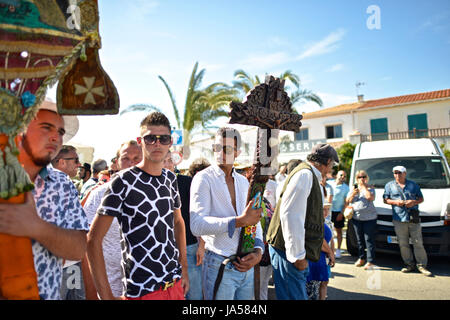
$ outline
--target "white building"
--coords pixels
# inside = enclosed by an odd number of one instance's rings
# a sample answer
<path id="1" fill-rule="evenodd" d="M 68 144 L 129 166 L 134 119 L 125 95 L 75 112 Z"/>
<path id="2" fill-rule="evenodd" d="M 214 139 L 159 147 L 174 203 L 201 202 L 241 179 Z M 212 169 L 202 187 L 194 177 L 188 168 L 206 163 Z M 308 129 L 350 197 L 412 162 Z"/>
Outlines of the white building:
<path id="1" fill-rule="evenodd" d="M 343 144 L 349 142 L 355 144 L 359 142 L 388 139 L 403 139 L 426 136 L 434 138 L 440 143 L 444 143 L 450 150 L 450 89 L 421 93 L 364 101 L 363 96 L 358 97 L 358 102 L 331 107 L 308 113 L 303 113 L 302 126 L 299 133 L 280 131 L 279 137 L 280 145 L 279 163 L 287 162 L 292 159 L 305 159 L 315 144 L 320 143 L 328 143 L 337 148 Z M 256 142 L 257 128 L 243 125 L 228 125 L 238 129 L 242 136 L 242 152 L 236 161 L 240 164 L 252 164 Z M 196 157 L 204 157 L 212 163 L 213 159 L 212 146 L 214 138 L 208 137 L 192 142 L 190 159 L 185 160 L 178 166 L 182 169 L 187 168 Z"/>

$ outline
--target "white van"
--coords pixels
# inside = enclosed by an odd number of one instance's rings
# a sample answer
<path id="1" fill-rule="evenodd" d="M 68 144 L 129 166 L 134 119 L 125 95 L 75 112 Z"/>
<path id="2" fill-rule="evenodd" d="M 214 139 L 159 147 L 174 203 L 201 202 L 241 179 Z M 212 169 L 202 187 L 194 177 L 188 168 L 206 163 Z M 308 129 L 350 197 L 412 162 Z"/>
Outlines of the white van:
<path id="1" fill-rule="evenodd" d="M 424 197 L 424 202 L 419 207 L 424 245 L 428 255 L 450 256 L 450 185 L 449 166 L 443 153 L 436 141 L 428 138 L 420 139 L 388 140 L 369 142 L 364 142 L 357 144 L 354 153 L 349 183 L 351 189 L 355 181 L 355 175 L 358 170 L 365 170 L 368 174 L 370 179 L 369 184 L 375 188 L 376 194 L 374 203 L 378 214 L 376 242 L 376 250 L 382 252 L 400 253 L 397 240 L 392 221 L 392 210 L 390 205 L 384 204 L 383 199 L 384 188 L 387 182 L 394 180 L 392 168 L 398 165 L 404 166 L 407 170 L 407 178 L 417 183 L 420 187 Z M 346 236 L 348 251 L 353 255 L 357 254 L 356 240 L 352 224 L 350 219 Z"/>

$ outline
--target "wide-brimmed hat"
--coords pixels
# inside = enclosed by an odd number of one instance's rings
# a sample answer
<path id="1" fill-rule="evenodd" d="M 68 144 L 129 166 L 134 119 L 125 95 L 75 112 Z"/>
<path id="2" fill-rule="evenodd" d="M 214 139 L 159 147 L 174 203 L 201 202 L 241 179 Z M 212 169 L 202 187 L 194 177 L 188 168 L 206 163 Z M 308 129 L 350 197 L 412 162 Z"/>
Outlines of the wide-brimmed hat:
<path id="1" fill-rule="evenodd" d="M 79 121 L 77 117 L 78 116 L 66 115 L 62 115 L 64 122 L 65 129 L 65 133 L 63 137 L 63 144 L 65 144 L 75 136 L 78 131 L 79 127 Z M 47 110 L 52 111 L 58 114 L 59 114 L 56 103 L 53 102 L 48 100 L 45 100 L 38 108 L 38 110 Z"/>

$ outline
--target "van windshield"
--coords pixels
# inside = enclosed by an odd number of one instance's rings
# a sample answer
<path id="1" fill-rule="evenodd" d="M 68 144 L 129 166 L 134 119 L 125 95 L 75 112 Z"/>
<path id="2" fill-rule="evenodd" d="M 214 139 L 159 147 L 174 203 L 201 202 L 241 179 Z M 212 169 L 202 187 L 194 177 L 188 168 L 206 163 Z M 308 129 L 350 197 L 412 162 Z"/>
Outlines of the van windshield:
<path id="1" fill-rule="evenodd" d="M 407 171 L 407 179 L 413 180 L 415 182 L 422 188 L 432 189 L 449 188 L 450 186 L 450 180 L 448 172 L 443 159 L 438 157 L 407 157 L 402 159 L 397 158 L 369 159 L 357 160 L 355 163 L 355 173 L 359 170 L 365 170 L 369 176 L 370 180 L 368 184 L 372 185 L 376 188 L 384 188 L 386 183 L 394 179 L 393 175 L 392 168 L 396 166 L 401 165 L 405 167 Z"/>

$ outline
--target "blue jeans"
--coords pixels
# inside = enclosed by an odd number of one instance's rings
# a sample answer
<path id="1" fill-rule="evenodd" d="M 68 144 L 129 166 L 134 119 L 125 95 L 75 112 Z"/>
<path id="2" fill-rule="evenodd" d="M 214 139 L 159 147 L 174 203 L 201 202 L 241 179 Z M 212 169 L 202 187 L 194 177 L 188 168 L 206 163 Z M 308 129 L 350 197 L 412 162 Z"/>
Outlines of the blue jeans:
<path id="1" fill-rule="evenodd" d="M 286 253 L 275 248 L 269 245 L 269 250 L 273 271 L 274 283 L 276 291 L 277 300 L 308 300 L 308 297 L 306 289 L 306 280 L 309 270 L 308 266 L 305 270 L 301 271 L 296 268 L 293 263 L 289 262 L 286 257 Z"/>
<path id="2" fill-rule="evenodd" d="M 187 245 L 187 258 L 188 266 L 189 286 L 189 290 L 186 296 L 186 300 L 203 300 L 202 287 L 202 265 L 198 266 L 196 265 L 197 263 L 196 253 L 198 248 L 198 243 Z"/>
<path id="3" fill-rule="evenodd" d="M 368 262 L 373 263 L 375 258 L 375 236 L 377 228 L 377 219 L 366 221 L 360 221 L 353 218 L 353 224 L 356 235 L 358 246 L 358 250 L 359 258 Z"/>
<path id="4" fill-rule="evenodd" d="M 62 281 L 60 290 L 61 294 L 61 300 L 85 300 L 85 291 L 84 284 L 81 267 L 81 262 L 77 263 L 63 269 Z"/>
<path id="5" fill-rule="evenodd" d="M 224 269 L 222 280 L 216 294 L 216 300 L 254 300 L 254 269 L 252 268 L 246 272 L 237 271 L 231 261 L 229 262 Z M 219 255 L 207 250 L 205 254 L 202 277 L 204 298 L 206 300 L 213 300 L 213 295 L 214 287 L 218 272 L 220 266 L 225 257 Z"/>

